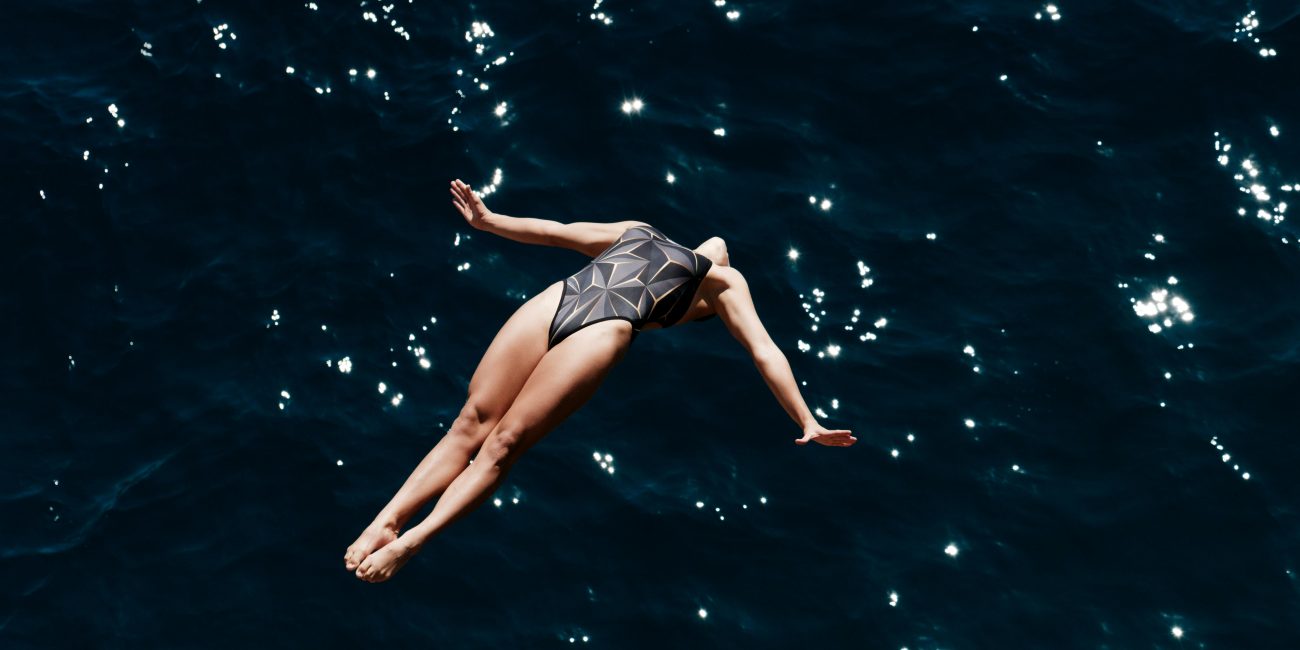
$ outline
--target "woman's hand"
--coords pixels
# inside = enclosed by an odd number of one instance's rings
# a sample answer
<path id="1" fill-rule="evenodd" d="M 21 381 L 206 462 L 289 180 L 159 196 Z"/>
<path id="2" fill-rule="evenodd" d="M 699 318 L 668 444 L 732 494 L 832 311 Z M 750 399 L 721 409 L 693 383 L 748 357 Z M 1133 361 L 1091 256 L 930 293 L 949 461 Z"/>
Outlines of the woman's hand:
<path id="1" fill-rule="evenodd" d="M 823 427 L 819 424 L 812 424 L 805 428 L 803 437 L 795 440 L 796 444 L 803 445 L 810 441 L 814 441 L 820 444 L 828 446 L 850 446 L 856 442 L 857 438 L 851 435 L 851 430 L 830 430 Z"/>
<path id="2" fill-rule="evenodd" d="M 458 179 L 452 181 L 450 189 L 453 199 L 453 204 L 470 226 L 480 230 L 484 229 L 489 217 L 493 214 L 486 207 L 481 198 L 467 185 Z"/>

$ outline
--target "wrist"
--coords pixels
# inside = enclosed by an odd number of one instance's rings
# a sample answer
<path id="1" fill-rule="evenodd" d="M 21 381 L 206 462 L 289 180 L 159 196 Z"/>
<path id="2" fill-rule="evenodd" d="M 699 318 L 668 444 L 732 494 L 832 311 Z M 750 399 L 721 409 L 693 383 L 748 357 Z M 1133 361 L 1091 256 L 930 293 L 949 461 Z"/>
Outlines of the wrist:
<path id="1" fill-rule="evenodd" d="M 477 220 L 475 225 L 480 231 L 493 232 L 499 218 L 495 213 L 487 212 Z"/>

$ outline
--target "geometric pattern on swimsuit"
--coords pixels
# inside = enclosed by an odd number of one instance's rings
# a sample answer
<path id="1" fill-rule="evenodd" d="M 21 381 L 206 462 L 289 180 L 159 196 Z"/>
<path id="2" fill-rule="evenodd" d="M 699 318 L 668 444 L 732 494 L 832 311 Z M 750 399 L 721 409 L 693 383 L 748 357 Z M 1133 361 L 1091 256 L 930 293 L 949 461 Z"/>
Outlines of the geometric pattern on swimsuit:
<path id="1" fill-rule="evenodd" d="M 550 324 L 548 350 L 583 327 L 611 319 L 625 319 L 633 325 L 633 339 L 646 323 L 656 323 L 665 328 L 677 323 L 693 303 L 696 290 L 712 264 L 711 260 L 672 240 L 654 227 L 633 226 L 622 233 L 617 240 L 580 270 L 566 278 L 557 310 Z"/>

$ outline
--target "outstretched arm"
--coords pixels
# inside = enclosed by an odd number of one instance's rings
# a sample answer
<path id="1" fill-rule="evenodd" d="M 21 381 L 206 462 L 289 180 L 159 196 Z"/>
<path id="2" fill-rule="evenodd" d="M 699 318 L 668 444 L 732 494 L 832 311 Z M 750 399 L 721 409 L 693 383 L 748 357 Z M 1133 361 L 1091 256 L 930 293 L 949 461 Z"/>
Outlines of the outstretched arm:
<path id="1" fill-rule="evenodd" d="M 646 224 L 638 221 L 625 221 L 609 223 L 587 222 L 564 223 L 547 219 L 508 216 L 490 211 L 475 191 L 463 182 L 456 180 L 451 182 L 452 203 L 472 227 L 521 243 L 568 248 L 593 257 L 602 252 L 629 227 Z"/>
<path id="2" fill-rule="evenodd" d="M 767 332 L 757 314 L 744 276 L 732 266 L 713 266 L 701 288 L 702 295 L 711 305 L 732 334 L 750 353 L 758 370 L 783 408 L 802 429 L 804 435 L 794 442 L 804 444 L 811 440 L 830 446 L 847 446 L 857 442 L 849 430 L 827 430 L 818 423 L 802 398 L 787 358 Z"/>

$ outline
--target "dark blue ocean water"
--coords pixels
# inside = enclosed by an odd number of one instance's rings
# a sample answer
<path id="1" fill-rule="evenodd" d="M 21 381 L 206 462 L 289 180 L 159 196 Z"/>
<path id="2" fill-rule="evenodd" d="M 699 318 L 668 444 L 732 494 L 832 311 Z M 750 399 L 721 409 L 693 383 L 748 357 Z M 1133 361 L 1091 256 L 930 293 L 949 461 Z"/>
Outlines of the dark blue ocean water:
<path id="1" fill-rule="evenodd" d="M 1293 3 L 1236 1 L 1034 2 L 541 2 L 51 2 L 10 3 L 0 24 L 0 191 L 5 196 L 0 333 L 0 645 L 6 648 L 459 647 L 524 648 L 1300 648 L 1300 442 L 1300 236 L 1285 203 L 1300 198 L 1300 11 Z M 519 303 L 586 263 L 573 251 L 527 246 L 468 229 L 446 200 L 450 178 L 493 189 L 487 205 L 502 213 L 565 220 L 646 220 L 689 246 L 720 235 L 824 424 L 859 436 L 852 449 L 792 445 L 798 432 L 719 320 L 644 334 L 590 402 L 518 462 L 497 497 L 434 540 L 388 584 L 363 584 L 342 568 L 341 554 L 454 418 L 481 352 Z M 592 454 L 610 454 L 618 472 L 603 471 Z"/>

